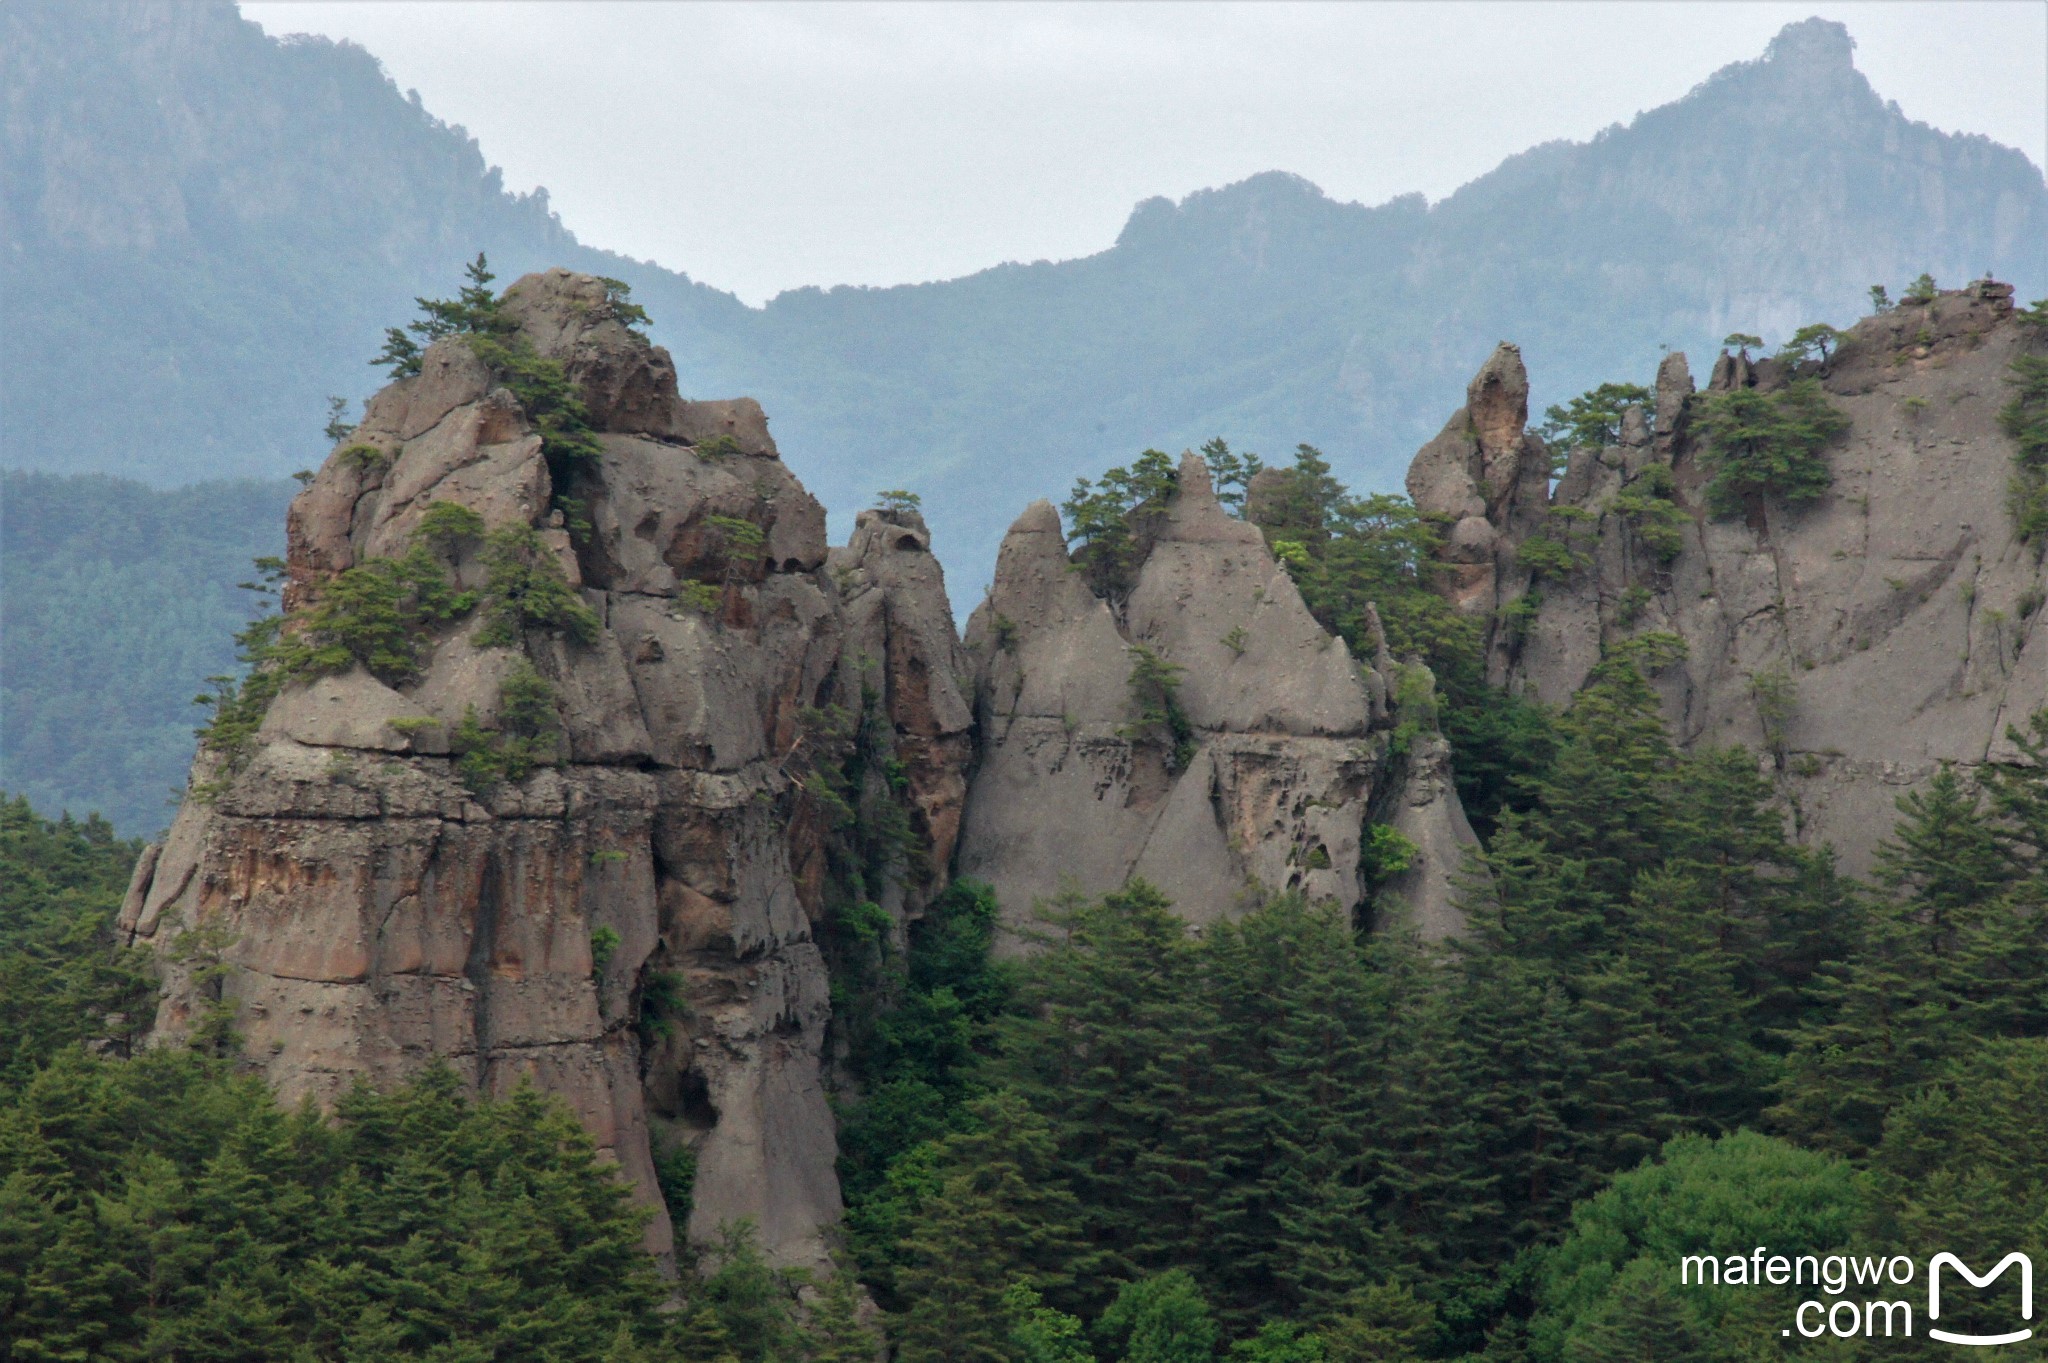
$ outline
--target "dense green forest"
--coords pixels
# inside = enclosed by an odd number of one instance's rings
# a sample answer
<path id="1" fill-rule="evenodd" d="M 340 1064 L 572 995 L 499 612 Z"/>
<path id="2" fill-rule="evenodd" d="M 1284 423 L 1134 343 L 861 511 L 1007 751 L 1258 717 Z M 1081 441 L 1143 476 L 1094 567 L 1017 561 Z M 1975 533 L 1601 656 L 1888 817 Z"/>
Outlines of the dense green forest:
<path id="1" fill-rule="evenodd" d="M 114 947 L 110 921 L 136 848 L 100 819 L 47 821 L 20 798 L 0 808 L 0 1336 L 13 1358 L 848 1360 L 873 1357 L 878 1334 L 904 1363 L 1258 1363 L 1478 1359 L 1563 1363 L 1919 1356 L 1927 1341 L 1788 1336 L 1800 1300 L 1860 1299 L 1856 1286 L 1678 1286 L 1680 1255 L 1962 1255 L 1974 1264 L 2040 1245 L 2048 1196 L 2048 714 L 2017 735 L 2033 764 L 1988 768 L 1978 789 L 1946 773 L 1908 798 L 1867 886 L 1787 840 L 1774 791 L 1751 753 L 1671 744 L 1649 681 L 1679 641 L 1649 633 L 1613 650 L 1563 713 L 1506 703 L 1478 680 L 1475 636 L 1428 588 L 1434 527 L 1397 499 L 1352 496 L 1309 447 L 1249 499 L 1250 458 L 1211 444 L 1226 492 L 1268 536 L 1318 615 L 1361 647 L 1373 600 L 1397 656 L 1429 663 L 1487 845 L 1466 879 L 1467 937 L 1425 948 L 1388 898 L 1362 916 L 1284 896 L 1201 932 L 1145 883 L 1047 906 L 1041 948 L 1021 963 L 990 959 L 997 905 L 981 886 L 954 884 L 894 950 L 860 900 L 844 901 L 825 928 L 840 1036 L 844 1269 L 821 1284 L 766 1267 L 739 1226 L 670 1285 L 638 1251 L 641 1220 L 566 1113 L 533 1093 L 477 1102 L 443 1069 L 389 1095 L 357 1090 L 329 1117 L 283 1110 L 233 1063 L 233 1017 L 218 1018 L 219 1055 L 136 1048 L 150 1006 L 146 959 Z M 1151 452 L 1070 500 L 1083 569 L 1114 580 L 1173 475 Z M 1951 1304 L 1944 1325 L 1992 1329 L 2011 1301 Z"/>
<path id="2" fill-rule="evenodd" d="M 235 586 L 250 577 L 252 557 L 282 552 L 284 509 L 296 487 L 289 481 L 204 483 L 171 490 L 99 475 L 68 476 L 10 472 L 0 476 L 0 623 L 6 638 L 6 664 L 0 679 L 0 781 L 46 811 L 98 811 L 124 835 L 152 837 L 167 825 L 191 759 L 198 713 L 190 702 L 210 677 L 233 670 L 235 633 L 250 618 L 255 601 Z"/>

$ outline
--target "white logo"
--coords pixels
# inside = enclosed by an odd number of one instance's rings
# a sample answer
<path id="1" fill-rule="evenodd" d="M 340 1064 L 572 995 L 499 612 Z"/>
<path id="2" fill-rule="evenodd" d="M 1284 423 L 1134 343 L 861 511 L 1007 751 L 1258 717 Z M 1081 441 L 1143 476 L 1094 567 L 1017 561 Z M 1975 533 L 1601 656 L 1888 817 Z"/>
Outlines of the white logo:
<path id="1" fill-rule="evenodd" d="M 2033 1317 L 2033 1284 L 2031 1260 L 2023 1253 L 2015 1251 L 2004 1258 L 1987 1274 L 1979 1276 L 1954 1254 L 1945 1252 L 1936 1255 L 1929 1264 L 1929 1297 L 1928 1314 L 1930 1322 L 1939 1319 L 1941 1308 L 1941 1270 L 1945 1264 L 1954 1268 L 1974 1287 L 1987 1288 L 2009 1268 L 2017 1264 L 2020 1270 L 2021 1294 L 2021 1317 L 2030 1321 Z M 1928 1333 L 1934 1339 L 1959 1345 L 1990 1346 L 2022 1342 L 2032 1337 L 2032 1328 L 1994 1336 L 1964 1335 L 1949 1332 L 1930 1326 Z"/>

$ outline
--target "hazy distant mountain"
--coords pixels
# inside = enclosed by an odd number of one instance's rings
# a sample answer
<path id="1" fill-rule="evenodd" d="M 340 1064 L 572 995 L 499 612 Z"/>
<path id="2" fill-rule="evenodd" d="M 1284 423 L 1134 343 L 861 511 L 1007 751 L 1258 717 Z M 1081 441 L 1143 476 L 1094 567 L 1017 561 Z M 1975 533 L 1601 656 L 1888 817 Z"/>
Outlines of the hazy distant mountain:
<path id="1" fill-rule="evenodd" d="M 1850 319 L 1872 281 L 1897 285 L 1924 269 L 1950 282 L 1991 269 L 2033 295 L 2048 284 L 2048 194 L 2039 171 L 2017 151 L 1909 122 L 1853 69 L 1848 32 L 1820 19 L 1788 27 L 1760 60 L 1727 68 L 1678 101 L 1582 144 L 1552 143 L 1521 154 L 1432 208 L 1416 195 L 1372 207 L 1335 201 L 1284 173 L 1136 208 L 1114 248 L 1083 260 L 998 267 L 957 281 L 884 289 L 793 290 L 758 310 L 685 277 L 580 246 L 538 195 L 508 195 L 473 140 L 400 93 L 361 48 L 314 39 L 271 40 L 226 4 L 83 5 L 17 0 L 0 11 L 4 119 L 5 461 L 13 467 L 121 472 L 159 481 L 284 472 L 318 461 L 324 394 L 367 392 L 381 328 L 408 315 L 413 293 L 451 291 L 459 261 L 486 247 L 505 278 L 553 262 L 632 280 L 694 394 L 760 396 L 797 471 L 842 515 L 886 485 L 923 490 L 948 558 L 975 583 L 1020 504 L 1149 445 L 1177 447 L 1218 433 L 1267 452 L 1318 443 L 1353 481 L 1389 486 L 1496 339 L 1521 341 L 1545 401 L 1610 377 L 1647 377 L 1661 344 L 1698 348 L 1737 328 L 1776 337 L 1813 318 Z"/>
<path id="2" fill-rule="evenodd" d="M 289 482 L 209 482 L 165 491 L 105 475 L 0 474 L 0 609 L 4 609 L 4 653 L 0 653 L 0 787 L 51 811 L 100 812 L 127 835 L 154 835 L 167 823 L 191 759 L 195 726 L 204 716 L 191 699 L 233 666 L 233 634 L 249 620 L 258 603 L 234 584 L 249 579 L 252 556 L 283 553 L 283 508 L 296 486 Z"/>
<path id="3" fill-rule="evenodd" d="M 1609 378 L 1649 379 L 1662 344 L 1699 351 L 1736 328 L 1779 340 L 1804 321 L 1854 319 L 1872 282 L 1898 286 L 1924 269 L 1953 283 L 1991 270 L 2034 297 L 2048 286 L 2048 197 L 2040 172 L 2017 151 L 1909 122 L 1854 70 L 1842 26 L 1815 20 L 1786 29 L 1762 60 L 1727 68 L 1683 99 L 1582 144 L 1552 143 L 1516 157 L 1432 208 L 1417 195 L 1374 207 L 1335 203 L 1299 178 L 1273 173 L 1183 200 L 1139 204 L 1113 250 L 1081 261 L 994 269 L 961 281 L 886 290 L 796 291 L 770 303 L 757 329 L 768 368 L 755 385 L 794 449 L 860 452 L 875 470 L 852 480 L 835 461 L 803 471 L 830 501 L 913 479 L 940 503 L 940 526 L 985 544 L 1029 494 L 1064 488 L 1072 476 L 1153 444 L 1175 449 L 1219 432 L 1270 452 L 1304 441 L 1324 446 L 1351 480 L 1394 488 L 1407 459 L 1461 401 L 1463 382 L 1500 338 L 1521 342 L 1545 403 Z"/>
<path id="4" fill-rule="evenodd" d="M 321 40 L 274 41 L 227 3 L 79 4 L 24 0 L 0 9 L 0 229 L 6 317 L 0 336 L 6 464 L 53 470 L 103 470 L 174 482 L 231 474 L 280 476 L 323 457 L 323 396 L 366 394 L 378 376 L 365 365 L 384 327 L 409 316 L 414 293 L 445 293 L 461 262 L 488 246 L 511 274 L 553 262 L 610 272 L 617 259 L 581 248 L 550 212 L 544 194 L 509 195 L 472 140 L 399 93 L 366 51 Z M 669 275 L 671 287 L 742 313 L 737 301 Z"/>

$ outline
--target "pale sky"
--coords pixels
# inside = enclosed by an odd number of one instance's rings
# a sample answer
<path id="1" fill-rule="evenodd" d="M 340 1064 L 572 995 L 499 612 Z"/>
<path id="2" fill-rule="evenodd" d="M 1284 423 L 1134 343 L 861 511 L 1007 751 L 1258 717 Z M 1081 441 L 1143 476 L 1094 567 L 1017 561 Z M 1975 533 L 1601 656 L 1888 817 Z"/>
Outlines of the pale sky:
<path id="1" fill-rule="evenodd" d="M 1336 198 L 1372 203 L 1415 190 L 1437 199 L 1531 144 L 1581 138 L 1677 97 L 1725 63 L 1757 57 L 1781 25 L 1816 14 L 1845 22 L 1858 43 L 1857 66 L 1910 116 L 1947 130 L 1982 133 L 2048 163 L 2048 0 L 1857 3 L 1366 3 L 1342 4 L 648 3 L 322 3 L 244 3 L 241 10 L 271 33 L 310 32 L 360 42 L 437 116 L 467 128 L 515 190 L 545 185 L 564 221 L 585 243 L 656 261 L 756 302 L 798 285 L 889 284 L 955 277 L 1008 260 L 1064 259 L 1106 249 L 1138 200 L 1217 186 L 1272 168 L 1303 174 Z"/>

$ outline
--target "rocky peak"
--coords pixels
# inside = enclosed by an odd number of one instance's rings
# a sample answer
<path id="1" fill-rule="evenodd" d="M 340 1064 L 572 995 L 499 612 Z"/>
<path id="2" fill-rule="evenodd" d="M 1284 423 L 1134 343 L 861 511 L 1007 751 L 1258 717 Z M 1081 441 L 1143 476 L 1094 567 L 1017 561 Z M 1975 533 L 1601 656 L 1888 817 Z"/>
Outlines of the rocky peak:
<path id="1" fill-rule="evenodd" d="M 932 554 L 930 533 L 915 510 L 881 509 L 860 512 L 849 545 L 831 550 L 827 565 L 842 604 L 846 628 L 841 650 L 862 687 L 879 691 L 878 699 L 894 733 L 896 755 L 904 775 L 908 814 L 933 873 L 927 878 L 896 877 L 882 887 L 880 903 L 900 920 L 921 911 L 931 895 L 944 887 L 957 845 L 973 742 L 971 663 L 956 634 L 940 561 Z M 875 800 L 894 798 L 877 772 L 876 787 L 862 795 Z"/>
<path id="2" fill-rule="evenodd" d="M 1776 118 L 1833 134 L 1882 112 L 1882 101 L 1853 63 L 1854 40 L 1841 22 L 1815 17 L 1785 25 L 1768 45 L 1759 59 L 1727 66 L 1708 79 L 1703 88 L 1724 91 L 1731 114 L 1754 127 Z"/>
<path id="3" fill-rule="evenodd" d="M 1689 401 L 1695 390 L 1686 355 L 1678 350 L 1665 353 L 1660 361 L 1654 384 L 1654 424 L 1656 445 L 1665 462 L 1670 463 L 1670 451 L 1680 429 Z"/>
<path id="4" fill-rule="evenodd" d="M 1482 483 L 1489 507 L 1496 507 L 1516 486 L 1524 432 L 1528 415 L 1528 379 L 1518 346 L 1502 341 L 1468 384 L 1465 412 L 1479 452 Z"/>
<path id="5" fill-rule="evenodd" d="M 774 1261 L 819 1266 L 839 1199 L 822 1061 L 830 998 L 812 926 L 830 903 L 830 821 L 804 783 L 839 771 L 829 714 L 883 705 L 885 740 L 909 773 L 908 814 L 935 877 L 906 865 L 891 903 L 907 913 L 943 876 L 958 827 L 971 720 L 942 577 L 915 516 L 868 517 L 827 574 L 822 510 L 778 459 L 756 404 L 682 400 L 668 355 L 622 323 L 602 279 L 555 270 L 518 280 L 502 298 L 509 343 L 559 365 L 585 405 L 594 453 L 550 453 L 542 423 L 463 337 L 436 342 L 415 376 L 390 384 L 293 505 L 289 524 L 292 630 L 351 568 L 375 572 L 415 550 L 429 509 L 452 504 L 482 526 L 428 545 L 430 567 L 477 601 L 418 624 L 410 669 L 375 659 L 286 681 L 244 751 L 201 753 L 191 797 L 129 896 L 121 922 L 139 942 L 206 925 L 228 942 L 219 984 L 169 967 L 157 1033 L 178 1037 L 216 990 L 237 1009 L 249 1059 L 286 1099 L 330 1100 L 357 1078 L 389 1083 L 440 1057 L 490 1093 L 530 1080 L 568 1101 L 653 1211 L 649 1247 L 666 1256 L 672 1230 L 654 1172 L 656 1154 L 688 1148 L 698 1167 L 689 1235 L 707 1239 L 721 1222 L 750 1217 Z"/>
<path id="6" fill-rule="evenodd" d="M 1467 387 L 1467 401 L 1411 462 L 1406 487 L 1417 509 L 1450 521 L 1443 556 L 1450 569 L 1443 579 L 1449 597 L 1462 612 L 1493 618 L 1528 589 L 1529 576 L 1516 565 L 1513 549 L 1542 519 L 1549 495 L 1550 455 L 1540 438 L 1527 431 L 1528 379 L 1518 346 L 1502 341 L 1477 372 Z M 1496 652 L 1488 662 L 1496 680 L 1506 667 L 1506 655 Z"/>
<path id="7" fill-rule="evenodd" d="M 1803 21 L 1787 23 L 1766 47 L 1763 57 L 1765 63 L 1780 66 L 1807 79 L 1853 70 L 1854 40 L 1845 25 L 1839 21 L 1811 17 Z"/>
<path id="8" fill-rule="evenodd" d="M 1204 460 L 1193 452 L 1184 452 L 1176 471 L 1175 492 L 1167 508 L 1165 522 L 1158 534 L 1159 541 L 1178 543 L 1208 543 L 1264 546 L 1263 535 L 1256 527 L 1227 513 L 1216 496 L 1210 472 Z"/>
<path id="9" fill-rule="evenodd" d="M 1461 520 L 1471 516 L 1501 518 L 1533 487 L 1538 472 L 1547 480 L 1547 454 L 1527 429 L 1529 383 L 1518 346 L 1502 341 L 1468 383 L 1466 405 L 1453 414 L 1440 435 L 1411 463 L 1407 488 L 1419 509 Z"/>
<path id="10" fill-rule="evenodd" d="M 1041 904 L 1068 890 L 1097 894 L 1137 875 L 1156 883 L 1195 922 L 1238 913 L 1261 894 L 1291 890 L 1353 906 L 1362 897 L 1358 847 L 1368 814 L 1401 802 L 1407 776 L 1390 749 L 1386 678 L 1352 658 L 1343 642 L 1317 624 L 1255 526 L 1229 516 L 1216 499 L 1206 463 L 1189 453 L 1128 595 L 1116 606 L 1094 595 L 1072 563 L 1057 514 L 1047 502 L 1031 505 L 1004 539 L 989 596 L 971 617 L 967 632 L 980 737 L 960 845 L 960 872 L 993 884 L 1011 929 L 1025 929 Z M 1447 884 L 1429 884 L 1410 892 L 1429 931 L 1454 931 Z M 1455 842 L 1455 794 L 1446 787 L 1414 803 Z"/>
<path id="11" fill-rule="evenodd" d="M 1717 356 L 1706 393 L 1749 387 L 1766 394 L 1811 377 L 1850 426 L 1823 450 L 1833 486 L 1814 502 L 1791 506 L 1768 498 L 1746 518 L 1715 519 L 1703 503 L 1710 470 L 1691 425 L 1698 401 L 1684 355 L 1666 355 L 1657 374 L 1655 433 L 1646 447 L 1633 424 L 1611 450 L 1577 450 L 1553 494 L 1540 495 L 1534 481 L 1479 523 L 1460 519 L 1444 548 L 1450 597 L 1469 609 L 1485 603 L 1489 567 L 1498 603 L 1500 570 L 1552 507 L 1569 508 L 1576 565 L 1545 576 L 1533 617 L 1512 633 L 1493 616 L 1491 655 L 1499 680 L 1555 705 L 1567 703 L 1608 647 L 1643 630 L 1677 634 L 1688 656 L 1656 679 L 1672 731 L 1681 743 L 1746 744 L 1781 783 L 1791 821 L 1803 838 L 1836 846 L 1846 869 L 1861 875 L 1894 818 L 1893 800 L 1949 763 L 1964 770 L 2013 757 L 2004 729 L 2048 703 L 2048 652 L 2040 624 L 2048 577 L 2040 555 L 2017 539 L 2005 503 L 2014 447 L 1998 424 L 2010 364 L 2029 337 L 2013 316 L 2011 286 L 1988 280 L 1899 305 L 1850 327 L 1829 363 Z M 1463 413 L 1414 457 L 1409 487 L 1424 510 L 1466 511 L 1479 496 L 1472 473 L 1480 442 L 1459 434 Z M 1642 498 L 1675 497 L 1666 553 L 1645 539 Z M 1813 23 L 1800 41 L 1833 42 L 1834 25 Z M 1635 485 L 1653 463 L 1670 471 L 1658 484 Z"/>

